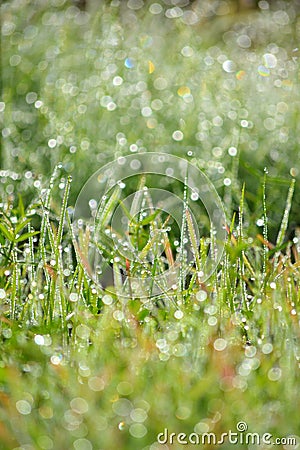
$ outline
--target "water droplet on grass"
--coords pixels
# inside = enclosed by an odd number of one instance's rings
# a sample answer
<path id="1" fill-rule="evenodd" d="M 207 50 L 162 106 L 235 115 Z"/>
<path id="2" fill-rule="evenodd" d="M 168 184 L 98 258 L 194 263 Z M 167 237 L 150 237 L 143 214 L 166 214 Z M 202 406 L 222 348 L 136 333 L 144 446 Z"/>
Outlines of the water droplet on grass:
<path id="1" fill-rule="evenodd" d="M 267 343 L 263 345 L 262 348 L 262 352 L 265 354 L 270 354 L 273 350 L 273 345 L 271 343 Z"/>
<path id="2" fill-rule="evenodd" d="M 76 327 L 76 334 L 79 338 L 84 339 L 88 339 L 90 334 L 90 328 L 85 325 L 82 324 Z"/>
<path id="3" fill-rule="evenodd" d="M 121 421 L 118 425 L 119 430 L 121 430 L 121 431 L 125 429 L 126 425 L 127 424 L 123 421 Z"/>

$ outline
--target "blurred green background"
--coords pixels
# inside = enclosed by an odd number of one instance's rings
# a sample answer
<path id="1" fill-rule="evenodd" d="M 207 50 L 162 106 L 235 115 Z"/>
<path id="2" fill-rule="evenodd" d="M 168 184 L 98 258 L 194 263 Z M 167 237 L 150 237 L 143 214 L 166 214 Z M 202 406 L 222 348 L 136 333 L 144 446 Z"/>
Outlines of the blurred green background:
<path id="1" fill-rule="evenodd" d="M 55 165 L 61 161 L 63 173 L 73 175 L 71 198 L 73 203 L 85 180 L 99 167 L 120 155 L 146 151 L 167 151 L 193 160 L 209 175 L 223 198 L 230 217 L 238 202 L 242 184 L 246 182 L 247 207 L 252 211 L 255 223 L 260 213 L 262 176 L 264 167 L 268 168 L 271 237 L 277 232 L 291 176 L 299 180 L 299 74 L 298 67 L 300 22 L 299 15 L 300 1 L 178 1 L 145 2 L 141 0 L 68 2 L 64 0 L 37 1 L 15 0 L 2 3 L 2 76 L 3 96 L 0 110 L 3 122 L 1 164 L 6 171 L 1 173 L 2 186 L 12 195 L 19 191 L 31 198 L 32 184 L 38 189 L 50 175 Z M 299 203 L 299 188 L 297 184 L 290 231 L 300 222 Z"/>

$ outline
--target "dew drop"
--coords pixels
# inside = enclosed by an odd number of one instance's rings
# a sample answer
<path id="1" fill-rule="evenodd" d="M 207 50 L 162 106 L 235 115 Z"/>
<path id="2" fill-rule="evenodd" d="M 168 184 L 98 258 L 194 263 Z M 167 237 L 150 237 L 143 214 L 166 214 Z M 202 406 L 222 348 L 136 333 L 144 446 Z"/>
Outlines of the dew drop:
<path id="1" fill-rule="evenodd" d="M 77 302 L 79 297 L 77 293 L 71 293 L 69 297 L 69 299 L 70 301 L 75 303 L 76 302 Z"/>
<path id="2" fill-rule="evenodd" d="M 153 3 L 151 4 L 149 9 L 150 13 L 155 15 L 160 14 L 163 10 L 162 6 L 158 3 Z"/>
<path id="3" fill-rule="evenodd" d="M 270 354 L 273 350 L 273 345 L 271 343 L 267 343 L 263 345 L 262 348 L 262 352 L 265 354 Z"/>
<path id="4" fill-rule="evenodd" d="M 25 400 L 20 400 L 16 402 L 16 408 L 20 414 L 25 415 L 29 415 L 31 412 L 31 407 L 30 403 Z"/>

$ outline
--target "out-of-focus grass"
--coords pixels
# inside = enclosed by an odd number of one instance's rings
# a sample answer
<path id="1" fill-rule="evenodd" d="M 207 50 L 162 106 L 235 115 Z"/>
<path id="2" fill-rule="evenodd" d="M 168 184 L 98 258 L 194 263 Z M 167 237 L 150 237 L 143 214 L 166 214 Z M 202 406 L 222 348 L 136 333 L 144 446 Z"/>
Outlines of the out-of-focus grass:
<path id="1" fill-rule="evenodd" d="M 135 10 L 139 2 L 89 2 L 90 10 L 84 12 L 64 1 L 54 0 L 49 3 L 18 1 L 2 3 L 2 71 L 3 97 L 0 107 L 3 124 L 1 186 L 0 247 L 0 356 L 0 447 L 4 449 L 142 449 L 153 450 L 182 447 L 156 444 L 157 434 L 168 428 L 170 433 L 215 432 L 218 436 L 245 420 L 250 432 L 271 433 L 276 437 L 300 434 L 296 405 L 299 401 L 299 236 L 298 179 L 299 109 L 298 52 L 299 33 L 298 2 L 260 2 L 260 8 L 248 14 L 234 15 L 230 2 L 213 2 L 215 10 L 209 13 L 210 2 L 194 2 L 194 9 L 150 2 Z M 147 303 L 136 297 L 125 306 L 118 295 L 95 287 L 76 256 L 68 221 L 67 202 L 71 206 L 85 179 L 105 162 L 121 155 L 155 150 L 175 153 L 202 167 L 215 184 L 224 201 L 228 219 L 228 240 L 221 264 L 206 285 L 192 283 L 183 293 L 173 290 L 170 301 L 162 296 Z M 292 177 L 297 180 L 289 228 L 288 218 L 292 195 L 286 200 Z M 229 230 L 233 211 L 238 213 Z M 49 175 L 59 161 L 53 179 Z M 233 447 L 225 442 L 223 449 Z"/>

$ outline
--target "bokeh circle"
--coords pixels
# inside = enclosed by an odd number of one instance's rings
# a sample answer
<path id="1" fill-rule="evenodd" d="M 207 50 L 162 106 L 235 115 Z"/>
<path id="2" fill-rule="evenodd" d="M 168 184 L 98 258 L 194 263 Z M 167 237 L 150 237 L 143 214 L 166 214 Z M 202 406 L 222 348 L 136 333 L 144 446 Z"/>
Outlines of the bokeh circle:
<path id="1" fill-rule="evenodd" d="M 149 152 L 120 157 L 97 170 L 88 180 L 79 193 L 75 205 L 72 225 L 75 239 L 76 252 L 87 274 L 96 284 L 125 298 L 134 297 L 147 298 L 166 293 L 171 289 L 183 289 L 182 281 L 191 270 L 197 271 L 197 281 L 204 282 L 211 276 L 221 259 L 226 239 L 224 207 L 213 185 L 204 173 L 195 165 L 185 159 L 166 153 Z M 209 249 L 201 268 L 196 264 L 200 240 L 203 235 L 203 222 L 208 221 Z M 136 230 L 150 228 L 149 234 L 142 249 L 132 243 L 130 227 Z M 175 226 L 179 237 L 173 246 L 177 243 L 176 255 L 172 256 L 169 234 L 174 231 Z M 157 272 L 158 255 L 161 255 L 160 268 Z M 151 256 L 153 247 L 156 247 L 155 258 Z"/>

